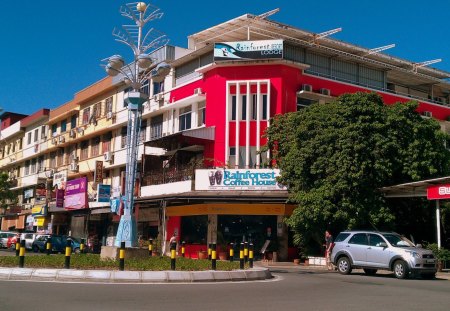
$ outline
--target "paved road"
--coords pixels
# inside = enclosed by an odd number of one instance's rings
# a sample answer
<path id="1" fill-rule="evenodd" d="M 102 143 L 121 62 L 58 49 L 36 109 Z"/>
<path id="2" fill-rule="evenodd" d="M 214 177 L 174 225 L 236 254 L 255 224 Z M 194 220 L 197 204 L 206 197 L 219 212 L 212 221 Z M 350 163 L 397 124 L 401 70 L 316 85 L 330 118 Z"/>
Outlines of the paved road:
<path id="1" fill-rule="evenodd" d="M 407 310 L 450 310 L 450 280 L 398 280 L 389 275 L 370 277 L 360 274 L 345 276 L 324 271 L 301 271 L 294 269 L 274 269 L 273 274 L 278 278 L 274 281 L 267 281 L 247 283 L 201 284 L 129 284 L 125 285 L 111 284 L 40 283 L 13 281 L 0 281 L 0 310 L 62 310 L 66 311 L 75 310 L 184 310 L 267 310 Z"/>

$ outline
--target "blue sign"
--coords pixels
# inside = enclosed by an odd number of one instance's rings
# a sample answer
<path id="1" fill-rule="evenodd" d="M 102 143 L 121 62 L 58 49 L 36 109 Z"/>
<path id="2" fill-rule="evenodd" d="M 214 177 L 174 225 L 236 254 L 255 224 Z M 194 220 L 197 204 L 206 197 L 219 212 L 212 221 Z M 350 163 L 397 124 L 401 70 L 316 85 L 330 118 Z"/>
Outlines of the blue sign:
<path id="1" fill-rule="evenodd" d="M 110 202 L 111 192 L 111 185 L 99 184 L 97 186 L 97 202 Z"/>

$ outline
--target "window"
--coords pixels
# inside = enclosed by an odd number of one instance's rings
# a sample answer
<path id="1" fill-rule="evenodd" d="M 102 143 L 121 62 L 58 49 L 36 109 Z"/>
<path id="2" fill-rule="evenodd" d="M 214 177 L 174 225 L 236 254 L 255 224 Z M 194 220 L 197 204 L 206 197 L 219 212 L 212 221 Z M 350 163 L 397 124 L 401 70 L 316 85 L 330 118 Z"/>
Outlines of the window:
<path id="1" fill-rule="evenodd" d="M 88 107 L 83 110 L 82 119 L 82 123 L 83 125 L 89 123 L 90 113 L 90 107 Z"/>
<path id="2" fill-rule="evenodd" d="M 64 157 L 64 148 L 59 148 L 57 151 L 57 162 L 56 164 L 58 167 L 63 165 Z"/>
<path id="3" fill-rule="evenodd" d="M 234 147 L 230 147 L 229 150 L 229 166 L 230 168 L 234 168 L 236 163 L 236 148 Z"/>
<path id="4" fill-rule="evenodd" d="M 56 168 L 56 152 L 51 152 L 50 155 L 49 162 L 50 162 L 49 164 L 50 168 Z"/>
<path id="5" fill-rule="evenodd" d="M 350 234 L 351 233 L 339 233 L 334 242 L 341 242 L 345 240 Z"/>
<path id="6" fill-rule="evenodd" d="M 60 128 L 60 132 L 63 133 L 67 131 L 67 120 L 62 120 L 61 123 Z"/>
<path id="7" fill-rule="evenodd" d="M 150 95 L 149 90 L 150 92 L 149 81 L 147 78 L 142 84 L 142 86 L 140 90 L 143 93 L 147 95 Z"/>
<path id="8" fill-rule="evenodd" d="M 267 105 L 267 95 L 265 94 L 263 95 L 262 96 L 262 103 L 263 107 L 262 108 L 263 114 L 262 118 L 263 120 L 267 120 L 268 117 L 267 116 L 268 113 L 267 108 L 268 108 Z"/>
<path id="9" fill-rule="evenodd" d="M 71 122 L 70 120 L 71 125 L 71 129 L 73 129 L 77 127 L 77 123 L 78 115 L 72 115 L 71 118 Z"/>
<path id="10" fill-rule="evenodd" d="M 40 172 L 44 170 L 44 157 L 42 156 L 38 158 L 37 163 L 37 172 Z"/>
<path id="11" fill-rule="evenodd" d="M 243 95 L 242 98 L 242 103 L 241 116 L 241 120 L 246 120 L 247 118 L 247 95 Z"/>
<path id="12" fill-rule="evenodd" d="M 19 143 L 19 149 L 20 151 L 23 147 L 23 138 L 20 138 Z"/>
<path id="13" fill-rule="evenodd" d="M 39 135 L 39 129 L 35 129 L 34 134 L 34 142 L 36 143 L 38 141 Z"/>
<path id="14" fill-rule="evenodd" d="M 32 140 L 32 134 L 30 131 L 27 136 L 27 144 L 30 145 Z"/>
<path id="15" fill-rule="evenodd" d="M 93 111 L 92 115 L 95 116 L 96 119 L 100 118 L 101 114 L 101 108 L 102 104 L 100 103 L 95 103 L 97 104 L 93 105 Z"/>
<path id="16" fill-rule="evenodd" d="M 162 137 L 163 120 L 163 116 L 162 114 L 151 118 L 150 127 L 150 138 L 151 140 L 156 139 Z"/>
<path id="17" fill-rule="evenodd" d="M 41 126 L 41 138 L 42 140 L 46 139 L 46 126 L 44 125 L 45 126 Z"/>
<path id="18" fill-rule="evenodd" d="M 309 99 L 301 98 L 297 98 L 297 111 L 298 111 L 304 108 L 308 107 L 313 104 L 317 103 L 317 101 L 314 101 Z"/>
<path id="19" fill-rule="evenodd" d="M 111 145 L 112 133 L 110 132 L 108 133 L 103 135 L 102 138 L 102 151 L 103 153 L 111 151 Z"/>
<path id="20" fill-rule="evenodd" d="M 127 128 L 125 125 L 123 128 L 122 126 L 121 133 L 121 148 L 124 148 L 126 146 L 127 140 Z"/>
<path id="21" fill-rule="evenodd" d="M 202 102 L 198 104 L 198 112 L 197 117 L 198 115 L 197 126 L 199 127 L 205 125 L 206 112 L 205 103 L 206 102 Z"/>
<path id="22" fill-rule="evenodd" d="M 181 131 L 186 130 L 191 128 L 191 106 L 190 106 L 180 109 L 179 122 L 179 131 Z"/>
<path id="23" fill-rule="evenodd" d="M 35 174 L 36 172 L 36 159 L 32 159 L 31 162 L 30 174 Z"/>
<path id="24" fill-rule="evenodd" d="M 113 108 L 112 106 L 113 102 L 113 101 L 112 97 L 110 97 L 105 100 L 105 113 L 112 112 Z"/>
<path id="25" fill-rule="evenodd" d="M 57 124 L 56 123 L 52 125 L 52 137 L 56 136 L 57 132 Z"/>
<path id="26" fill-rule="evenodd" d="M 367 236 L 365 233 L 357 233 L 359 234 L 355 234 L 352 238 L 351 237 L 348 243 L 351 244 L 364 245 L 368 245 L 368 241 Z"/>
<path id="27" fill-rule="evenodd" d="M 147 120 L 142 120 L 141 123 L 139 137 L 139 143 L 141 143 L 145 141 L 146 137 Z"/>
<path id="28" fill-rule="evenodd" d="M 231 120 L 236 120 L 236 112 L 237 98 L 234 94 L 232 97 L 231 116 Z"/>
<path id="29" fill-rule="evenodd" d="M 30 163 L 30 162 L 28 159 L 26 162 L 25 160 L 24 175 L 24 176 L 29 175 Z"/>
<path id="30" fill-rule="evenodd" d="M 163 92 L 164 92 L 164 82 L 153 82 L 153 95 Z"/>
<path id="31" fill-rule="evenodd" d="M 100 143 L 100 136 L 96 137 L 91 140 L 91 157 L 94 157 L 99 155 Z"/>
<path id="32" fill-rule="evenodd" d="M 257 103 L 258 105 L 257 98 L 257 94 L 253 94 L 252 97 L 252 107 L 251 112 L 252 116 L 252 120 L 257 120 Z"/>
<path id="33" fill-rule="evenodd" d="M 383 239 L 383 238 L 378 235 L 374 234 L 369 234 L 369 245 L 371 246 L 375 246 L 380 247 L 381 244 L 379 243 L 386 243 Z"/>
<path id="34" fill-rule="evenodd" d="M 82 160 L 87 159 L 89 155 L 88 153 L 89 147 L 89 140 L 88 142 L 87 140 L 80 143 L 80 150 L 81 148 L 80 159 Z"/>

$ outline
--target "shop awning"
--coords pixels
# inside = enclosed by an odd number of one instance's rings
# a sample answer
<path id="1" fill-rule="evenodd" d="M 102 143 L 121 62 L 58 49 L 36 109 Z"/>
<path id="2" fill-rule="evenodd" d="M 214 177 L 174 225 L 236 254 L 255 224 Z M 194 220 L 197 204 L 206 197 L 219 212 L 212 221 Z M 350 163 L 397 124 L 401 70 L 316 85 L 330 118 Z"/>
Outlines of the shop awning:
<path id="1" fill-rule="evenodd" d="M 427 197 L 427 188 L 434 185 L 442 185 L 440 184 L 450 183 L 450 176 L 446 176 L 448 177 L 444 177 L 420 181 L 401 184 L 385 187 L 379 189 L 384 195 L 384 196 L 389 198 L 402 197 Z"/>

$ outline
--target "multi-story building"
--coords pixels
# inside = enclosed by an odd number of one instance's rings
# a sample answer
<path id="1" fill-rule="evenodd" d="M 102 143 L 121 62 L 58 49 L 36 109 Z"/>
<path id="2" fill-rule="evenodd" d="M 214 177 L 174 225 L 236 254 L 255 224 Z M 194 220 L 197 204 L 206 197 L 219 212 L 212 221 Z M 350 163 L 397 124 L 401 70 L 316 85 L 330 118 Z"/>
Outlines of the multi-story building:
<path id="1" fill-rule="evenodd" d="M 189 36 L 187 49 L 167 46 L 153 53 L 157 63 L 165 60 L 172 68 L 167 76 L 153 75 L 143 89 L 150 97 L 144 106 L 140 135 L 135 210 L 139 235 L 167 240 L 175 233 L 180 240 L 186 241 L 188 254 L 195 258 L 197 250 L 206 250 L 208 242 L 218 242 L 223 250 L 229 242 L 253 241 L 258 252 L 268 239 L 270 248 L 276 249 L 281 260 L 293 256 L 295 249 L 291 247 L 290 235 L 283 219 L 291 214 L 294 206 L 286 204 L 287 190 L 276 183 L 277 170 L 273 170 L 268 163 L 269 154 L 263 150 L 266 140 L 263 136 L 272 116 L 296 111 L 315 103 L 326 103 L 346 92 L 378 92 L 387 104 L 417 100 L 419 105 L 418 111 L 426 117 L 433 117 L 441 121 L 445 130 L 450 111 L 449 104 L 450 84 L 444 80 L 450 77 L 449 73 L 316 34 L 250 14 L 246 14 Z M 103 244 L 111 245 L 120 218 L 111 211 L 109 202 L 100 202 L 96 184 L 111 185 L 111 197 L 120 197 L 124 190 L 126 129 L 128 113 L 123 101 L 127 86 L 120 77 L 106 78 L 77 93 L 72 101 L 49 112 L 47 146 L 30 157 L 23 155 L 23 170 L 44 159 L 49 205 L 45 226 L 55 233 L 70 233 L 78 237 L 99 237 Z M 33 133 L 42 123 L 24 126 L 11 124 L 1 134 L 27 141 L 26 146 L 34 146 Z M 81 178 L 86 182 L 85 201 L 77 206 L 69 205 L 67 185 L 79 187 Z M 12 167 L 8 151 L 1 161 L 2 170 L 11 171 Z M 58 201 L 56 188 L 66 186 L 65 205 Z M 32 133 L 30 145 L 27 140 L 28 133 Z"/>

